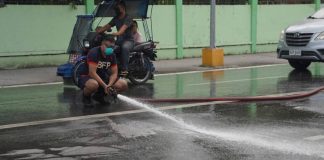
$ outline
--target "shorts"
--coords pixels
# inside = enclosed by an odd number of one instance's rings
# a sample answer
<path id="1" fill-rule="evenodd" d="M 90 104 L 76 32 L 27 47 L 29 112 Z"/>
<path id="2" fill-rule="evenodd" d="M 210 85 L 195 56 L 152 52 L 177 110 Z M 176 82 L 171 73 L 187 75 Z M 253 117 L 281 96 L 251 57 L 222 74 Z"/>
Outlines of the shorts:
<path id="1" fill-rule="evenodd" d="M 83 76 L 80 76 L 78 79 L 78 86 L 80 89 L 84 89 L 86 83 L 89 79 L 93 79 L 89 76 L 87 75 Z"/>

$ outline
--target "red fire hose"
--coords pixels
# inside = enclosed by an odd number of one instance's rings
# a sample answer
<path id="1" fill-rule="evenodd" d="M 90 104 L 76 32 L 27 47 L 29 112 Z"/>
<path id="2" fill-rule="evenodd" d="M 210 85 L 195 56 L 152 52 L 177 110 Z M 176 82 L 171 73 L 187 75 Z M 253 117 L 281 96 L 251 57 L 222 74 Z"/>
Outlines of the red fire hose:
<path id="1" fill-rule="evenodd" d="M 187 103 L 189 102 L 194 103 L 205 102 L 222 101 L 226 101 L 245 102 L 264 101 L 275 101 L 299 99 L 312 96 L 324 90 L 324 87 L 319 87 L 307 92 L 297 92 L 286 95 L 266 96 L 262 96 L 242 97 L 227 97 L 207 98 L 200 98 L 180 99 L 140 99 L 141 101 L 153 103 Z"/>

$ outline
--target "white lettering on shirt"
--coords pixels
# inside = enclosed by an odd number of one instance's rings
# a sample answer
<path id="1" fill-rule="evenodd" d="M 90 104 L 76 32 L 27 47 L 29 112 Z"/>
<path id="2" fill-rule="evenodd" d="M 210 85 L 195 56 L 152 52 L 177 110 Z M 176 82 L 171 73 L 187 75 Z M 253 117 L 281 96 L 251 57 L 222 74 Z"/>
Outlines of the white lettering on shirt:
<path id="1" fill-rule="evenodd" d="M 99 69 L 107 69 L 111 66 L 111 62 L 107 62 L 99 61 L 97 67 Z"/>

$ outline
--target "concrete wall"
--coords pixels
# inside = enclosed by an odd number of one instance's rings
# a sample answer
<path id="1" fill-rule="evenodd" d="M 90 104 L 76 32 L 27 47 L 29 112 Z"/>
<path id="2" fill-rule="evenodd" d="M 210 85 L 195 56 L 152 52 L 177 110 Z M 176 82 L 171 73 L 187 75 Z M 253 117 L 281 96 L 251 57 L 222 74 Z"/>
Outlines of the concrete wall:
<path id="1" fill-rule="evenodd" d="M 57 55 L 65 52 L 70 38 L 77 14 L 84 14 L 85 10 L 84 6 L 78 6 L 77 9 L 72 9 L 71 6 L 55 6 L 17 5 L 9 5 L 4 8 L 0 8 L 0 68 L 13 68 L 30 66 L 49 65 L 57 65 L 66 61 L 68 55 Z M 217 34 L 216 32 L 217 45 L 225 49 L 225 54 L 231 54 L 250 53 L 251 36 L 251 10 L 249 5 L 226 5 L 222 6 L 217 6 Z M 257 51 L 262 52 L 275 51 L 278 38 L 280 31 L 288 25 L 304 18 L 314 12 L 314 5 L 260 5 L 258 8 L 257 40 Z M 183 7 L 184 57 L 197 57 L 201 55 L 201 48 L 209 45 L 209 5 L 185 5 Z M 154 6 L 153 17 L 154 39 L 160 42 L 158 55 L 160 59 L 172 59 L 176 57 L 176 34 L 175 5 L 164 5 L 162 6 Z"/>
<path id="2" fill-rule="evenodd" d="M 279 38 L 280 32 L 288 26 L 299 21 L 301 21 L 315 12 L 314 5 L 310 4 L 306 5 L 261 5 L 258 7 L 257 32 L 257 44 L 260 44 L 257 48 L 257 52 L 263 52 L 274 51 L 276 46 L 270 45 L 266 45 L 276 43 Z"/>
<path id="3" fill-rule="evenodd" d="M 230 54 L 247 53 L 249 52 L 248 48 L 238 47 L 241 49 L 236 49 L 236 47 L 232 47 L 230 46 L 245 45 L 250 43 L 250 30 L 251 26 L 250 21 L 250 5 L 229 5 L 225 6 L 216 6 L 216 46 L 225 46 L 225 53 Z M 209 46 L 209 26 L 210 6 L 206 5 L 196 6 L 189 5 L 183 7 L 184 17 L 184 35 L 185 57 L 200 56 L 201 52 L 201 47 Z"/>
<path id="4" fill-rule="evenodd" d="M 46 6 L 20 5 L 9 5 L 4 8 L 0 8 L 0 43 L 0 56 L 33 55 L 62 53 L 66 50 L 73 28 L 73 26 L 76 20 L 75 15 L 84 13 L 84 6 L 79 6 L 76 10 L 71 8 L 69 5 L 61 6 L 56 6 L 52 5 Z"/>

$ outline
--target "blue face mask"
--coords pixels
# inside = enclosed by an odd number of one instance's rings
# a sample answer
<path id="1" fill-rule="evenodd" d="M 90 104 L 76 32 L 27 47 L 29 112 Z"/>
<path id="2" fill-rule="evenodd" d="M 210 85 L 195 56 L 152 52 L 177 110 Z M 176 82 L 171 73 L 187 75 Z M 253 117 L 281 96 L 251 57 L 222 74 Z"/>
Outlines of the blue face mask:
<path id="1" fill-rule="evenodd" d="M 110 56 L 108 55 L 112 55 L 114 51 L 113 48 L 109 48 L 111 47 L 105 49 L 105 55 Z"/>

